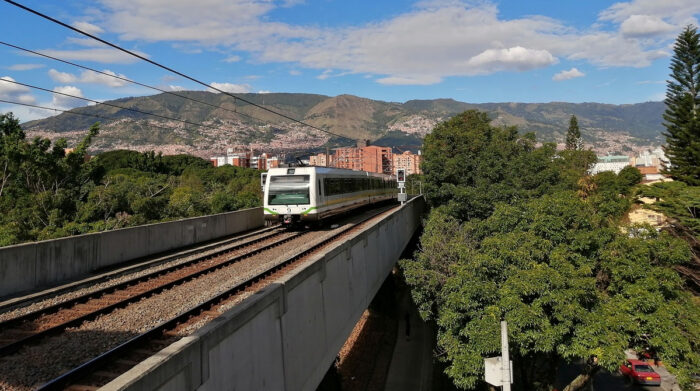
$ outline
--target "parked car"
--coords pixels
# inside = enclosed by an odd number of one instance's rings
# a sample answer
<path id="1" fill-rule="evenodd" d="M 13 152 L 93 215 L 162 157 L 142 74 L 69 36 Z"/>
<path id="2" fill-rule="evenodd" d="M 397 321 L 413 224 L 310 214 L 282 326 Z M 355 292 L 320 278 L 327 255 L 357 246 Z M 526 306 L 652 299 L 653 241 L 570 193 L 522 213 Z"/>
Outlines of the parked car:
<path id="1" fill-rule="evenodd" d="M 655 372 L 653 368 L 644 361 L 631 359 L 627 359 L 620 367 L 620 372 L 634 383 L 648 385 L 656 385 L 660 386 L 661 382 L 661 378 L 659 374 Z"/>

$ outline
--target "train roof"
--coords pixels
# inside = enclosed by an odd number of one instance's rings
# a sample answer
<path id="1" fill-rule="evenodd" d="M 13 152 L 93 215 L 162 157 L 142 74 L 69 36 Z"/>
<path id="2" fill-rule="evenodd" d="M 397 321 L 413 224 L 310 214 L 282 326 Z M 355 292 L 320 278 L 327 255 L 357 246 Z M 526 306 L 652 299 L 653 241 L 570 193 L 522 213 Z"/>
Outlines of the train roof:
<path id="1" fill-rule="evenodd" d="M 274 168 L 268 169 L 268 175 L 287 175 L 289 169 L 294 169 L 294 174 L 309 174 L 313 172 L 317 174 L 345 176 L 366 176 L 387 179 L 392 179 L 394 175 L 389 175 L 363 171 L 359 171 L 340 168 L 323 167 L 313 166 L 307 166 L 305 167 L 294 167 Z"/>

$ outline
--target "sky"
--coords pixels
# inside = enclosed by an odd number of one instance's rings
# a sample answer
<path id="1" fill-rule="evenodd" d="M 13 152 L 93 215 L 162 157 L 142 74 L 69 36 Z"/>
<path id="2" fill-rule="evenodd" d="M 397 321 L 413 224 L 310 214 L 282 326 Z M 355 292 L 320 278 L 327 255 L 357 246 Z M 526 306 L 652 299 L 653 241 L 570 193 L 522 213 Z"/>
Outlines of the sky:
<path id="1" fill-rule="evenodd" d="M 663 100 L 675 37 L 689 24 L 698 25 L 699 0 L 635 0 L 618 2 L 595 0 L 428 0 L 424 1 L 376 0 L 63 0 L 59 1 L 17 0 L 24 5 L 229 92 L 290 92 L 332 95 L 349 94 L 383 101 L 402 102 L 415 99 L 451 98 L 462 102 L 593 102 L 623 104 Z M 168 90 L 204 90 L 205 88 L 0 0 L 0 41 Z M 0 45 L 0 78 L 99 101 L 158 93 L 149 89 Z M 0 99 L 66 110 L 88 102 L 0 80 Z M 0 113 L 11 111 L 23 121 L 51 116 L 54 112 L 0 103 Z"/>

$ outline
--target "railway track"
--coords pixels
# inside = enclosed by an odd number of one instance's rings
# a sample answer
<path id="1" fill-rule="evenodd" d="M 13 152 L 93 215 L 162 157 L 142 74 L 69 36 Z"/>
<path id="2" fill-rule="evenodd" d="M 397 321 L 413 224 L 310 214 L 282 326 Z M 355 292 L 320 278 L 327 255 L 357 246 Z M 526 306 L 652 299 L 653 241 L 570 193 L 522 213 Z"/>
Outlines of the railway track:
<path id="1" fill-rule="evenodd" d="M 144 358 L 153 355 L 179 338 L 182 330 L 186 330 L 193 324 L 198 323 L 205 319 L 211 320 L 220 314 L 217 310 L 230 304 L 247 292 L 257 291 L 291 270 L 301 262 L 321 251 L 333 242 L 362 228 L 363 223 L 386 212 L 388 208 L 382 210 L 369 216 L 360 223 L 342 228 L 320 242 L 298 252 L 282 262 L 268 268 L 203 303 L 184 312 L 135 337 L 113 349 L 45 384 L 38 390 L 86 390 L 97 389 L 130 369 Z"/>
<path id="2" fill-rule="evenodd" d="M 260 229 L 243 234 L 210 241 L 163 253 L 132 262 L 128 266 L 105 272 L 99 275 L 44 291 L 13 299 L 0 303 L 0 324 L 9 316 L 7 315 L 17 311 L 23 313 L 38 311 L 30 308 L 42 302 L 58 298 L 65 294 L 96 286 L 106 285 L 102 283 L 122 277 L 126 278 L 143 270 L 152 269 L 164 264 L 177 263 L 173 261 L 208 252 L 215 249 L 224 249 L 255 237 L 266 234 L 272 231 L 280 230 L 280 225 Z"/>
<path id="3" fill-rule="evenodd" d="M 57 304 L 4 321 L 0 323 L 0 358 L 13 353 L 22 347 L 36 342 L 48 336 L 53 335 L 109 312 L 182 283 L 244 259 L 285 243 L 304 234 L 303 232 L 290 234 L 280 228 L 260 237 L 188 261 L 146 274 L 130 280 L 85 294 Z M 286 235 L 283 239 L 261 246 L 256 245 L 273 239 L 282 235 Z M 243 250 L 242 254 L 231 256 L 229 255 Z"/>
<path id="4" fill-rule="evenodd" d="M 46 350 L 45 345 L 63 346 L 58 340 L 68 328 L 72 334 L 81 327 L 81 323 L 116 310 L 126 311 L 145 297 L 159 297 L 190 281 L 196 281 L 199 276 L 218 276 L 216 272 L 240 261 L 257 255 L 251 262 L 265 256 L 267 250 L 287 254 L 291 252 L 297 253 L 281 262 L 269 265 L 262 270 L 218 294 L 210 296 L 200 304 L 190 307 L 170 318 L 143 332 L 131 334 L 117 345 L 105 344 L 106 348 L 90 354 L 79 360 L 84 364 L 58 364 L 65 368 L 52 373 L 63 373 L 66 368 L 75 368 L 39 387 L 43 390 L 63 389 L 90 390 L 105 384 L 153 354 L 217 316 L 226 309 L 287 271 L 308 256 L 319 251 L 330 243 L 358 228 L 365 222 L 391 208 L 383 208 L 375 211 L 368 217 L 353 225 L 336 229 L 331 236 L 311 246 L 306 246 L 312 239 L 302 238 L 310 232 L 285 232 L 283 242 L 297 241 L 279 250 L 270 250 L 281 245 L 278 241 L 261 244 L 281 234 L 274 230 L 269 234 L 254 241 L 263 245 L 249 251 L 244 249 L 252 245 L 247 242 L 235 247 L 220 251 L 213 255 L 175 267 L 158 271 L 139 278 L 88 294 L 49 309 L 45 308 L 12 320 L 0 323 L 0 337 L 15 335 L 0 350 L 0 363 L 13 360 L 16 356 L 11 353 L 21 350 L 23 357 L 31 356 L 32 345 L 36 344 L 37 351 Z M 38 384 L 15 386 L 22 383 L 4 382 L 0 375 L 0 389 L 9 385 L 9 389 L 35 389 Z M 244 251 L 240 254 L 229 255 L 236 251 Z M 15 367 L 22 366 L 22 362 L 16 362 Z M 54 339 L 45 337 L 58 334 Z"/>

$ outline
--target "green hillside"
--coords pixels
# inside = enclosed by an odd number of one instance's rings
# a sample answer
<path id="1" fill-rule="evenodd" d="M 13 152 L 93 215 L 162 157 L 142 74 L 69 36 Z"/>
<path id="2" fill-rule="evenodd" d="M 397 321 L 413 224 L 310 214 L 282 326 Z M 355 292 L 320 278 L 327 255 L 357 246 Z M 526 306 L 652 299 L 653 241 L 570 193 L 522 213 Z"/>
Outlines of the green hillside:
<path id="1" fill-rule="evenodd" d="M 548 103 L 492 103 L 474 104 L 456 101 L 452 99 L 412 100 L 402 103 L 383 102 L 349 95 L 330 97 L 321 95 L 292 93 L 268 93 L 264 94 L 240 94 L 242 98 L 335 133 L 354 139 L 368 139 L 391 145 L 415 145 L 438 122 L 469 109 L 478 109 L 488 112 L 495 125 L 516 125 L 521 132 L 535 132 L 539 140 L 561 142 L 570 116 L 575 114 L 583 131 L 584 140 L 593 144 L 607 142 L 609 137 L 624 136 L 626 143 L 642 145 L 661 144 L 661 116 L 665 106 L 661 101 L 626 105 L 554 102 Z M 24 129 L 52 138 L 63 136 L 70 140 L 76 138 L 75 132 L 86 129 L 98 119 L 71 113 L 88 114 L 108 118 L 101 120 L 104 130 L 96 145 L 97 149 L 152 147 L 160 145 L 182 146 L 202 151 L 227 145 L 246 145 L 250 143 L 266 143 L 291 148 L 318 147 L 329 140 L 312 140 L 323 135 L 311 136 L 310 141 L 287 141 L 289 131 L 304 131 L 289 121 L 227 95 L 200 91 L 177 92 L 207 104 L 201 104 L 168 94 L 119 99 L 108 103 L 116 105 L 196 123 L 205 123 L 210 127 L 199 127 L 161 119 L 124 109 L 101 105 L 83 107 L 52 117 L 23 124 Z"/>

